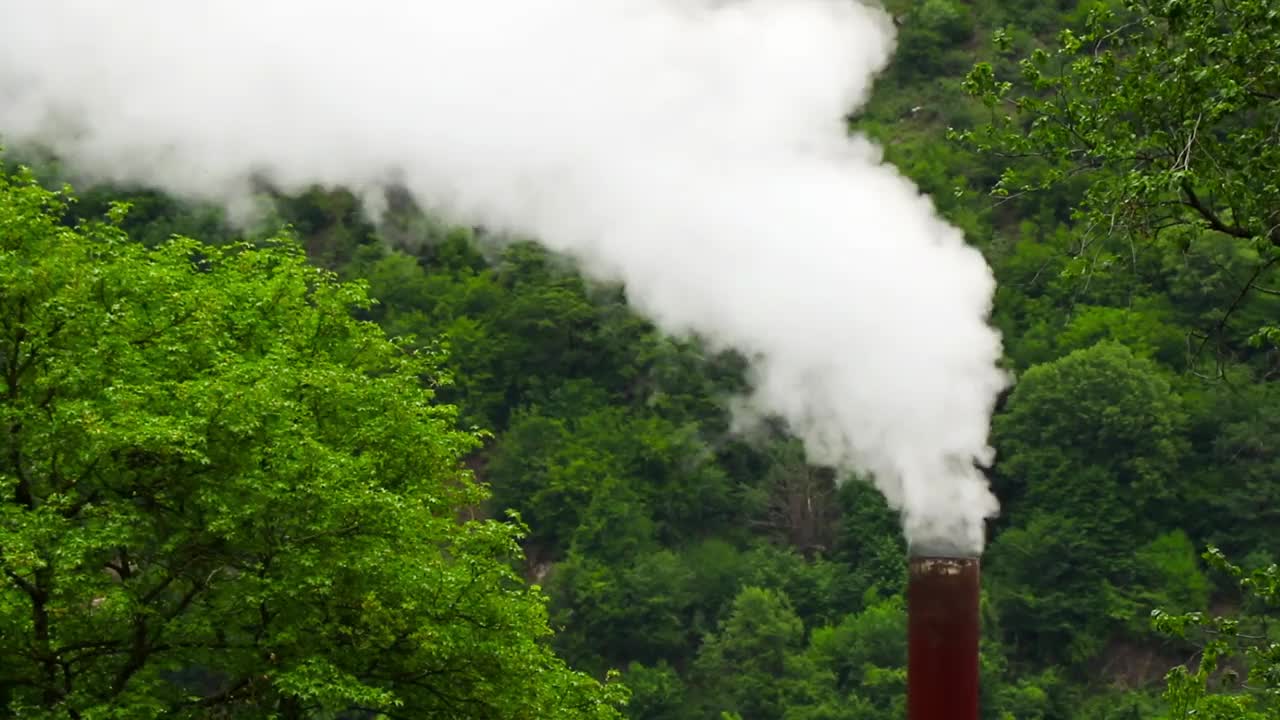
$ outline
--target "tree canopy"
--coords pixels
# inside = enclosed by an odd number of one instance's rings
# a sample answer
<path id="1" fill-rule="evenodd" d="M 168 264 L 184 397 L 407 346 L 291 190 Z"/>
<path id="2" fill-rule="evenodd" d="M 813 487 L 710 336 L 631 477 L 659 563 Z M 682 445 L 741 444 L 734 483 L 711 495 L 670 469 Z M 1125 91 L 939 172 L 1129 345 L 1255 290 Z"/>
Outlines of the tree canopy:
<path id="1" fill-rule="evenodd" d="M 519 526 L 457 515 L 483 501 L 486 493 L 460 464 L 478 438 L 456 429 L 456 410 L 437 402 L 422 379 L 443 380 L 437 356 L 388 339 L 377 325 L 352 318 L 352 311 L 371 307 L 363 286 L 313 267 L 289 238 L 217 247 L 178 237 L 150 249 L 131 241 L 118 226 L 128 208 L 114 205 L 108 222 L 60 223 L 71 197 L 42 189 L 28 174 L 0 175 L 0 422 L 6 429 L 0 468 L 0 683 L 11 711 L 23 717 L 316 717 L 360 709 L 381 717 L 613 718 L 618 691 L 570 670 L 549 650 L 545 600 L 514 573 Z"/>
<path id="2" fill-rule="evenodd" d="M 1009 162 L 991 191 L 1003 199 L 1065 186 L 1080 197 L 1075 216 L 1081 231 L 1075 255 L 1082 270 L 1117 266 L 1137 272 L 1153 255 L 1140 241 L 1162 254 L 1208 255 L 1233 274 L 1221 311 L 1197 329 L 1200 342 L 1222 351 L 1277 343 L 1275 288 L 1280 251 L 1280 63 L 1280 16 L 1270 0 L 1128 0 L 1094 6 L 1081 28 L 1061 29 L 1055 49 L 1037 48 L 1019 63 L 1017 77 L 1000 76 L 989 62 L 979 63 L 965 79 L 965 88 L 991 110 L 991 123 L 956 134 L 977 148 Z M 996 43 L 1010 45 L 1009 33 L 999 33 Z"/>

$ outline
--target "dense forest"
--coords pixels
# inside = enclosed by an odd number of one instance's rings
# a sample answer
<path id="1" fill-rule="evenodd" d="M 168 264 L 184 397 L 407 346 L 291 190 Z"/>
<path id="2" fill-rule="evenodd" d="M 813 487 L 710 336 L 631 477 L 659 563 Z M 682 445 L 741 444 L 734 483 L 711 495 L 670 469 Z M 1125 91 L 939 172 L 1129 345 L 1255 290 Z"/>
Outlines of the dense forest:
<path id="1" fill-rule="evenodd" d="M 260 233 L 234 227 L 220 209 L 188 203 L 152 188 L 76 184 L 76 196 L 50 189 L 76 172 L 30 149 L 8 147 L 0 188 L 0 356 L 7 449 L 0 466 L 0 717 L 612 718 L 647 720 L 890 720 L 904 717 L 906 553 L 898 519 L 870 483 L 807 463 L 800 443 L 780 424 L 743 436 L 731 428 L 731 399 L 749 385 L 743 357 L 663 334 L 628 307 L 626 287 L 595 284 L 535 242 L 495 238 L 483 227 L 453 227 L 393 189 L 379 223 L 342 187 L 278 194 Z M 1002 398 L 992 431 L 999 458 L 989 474 L 1002 506 L 983 559 L 982 713 L 986 720 L 1099 720 L 1280 717 L 1280 347 L 1280 10 L 1272 0 L 1135 0 L 1113 3 L 893 0 L 900 46 L 867 108 L 848 121 L 883 144 L 887 154 L 984 253 L 999 282 L 994 315 L 1016 383 Z"/>

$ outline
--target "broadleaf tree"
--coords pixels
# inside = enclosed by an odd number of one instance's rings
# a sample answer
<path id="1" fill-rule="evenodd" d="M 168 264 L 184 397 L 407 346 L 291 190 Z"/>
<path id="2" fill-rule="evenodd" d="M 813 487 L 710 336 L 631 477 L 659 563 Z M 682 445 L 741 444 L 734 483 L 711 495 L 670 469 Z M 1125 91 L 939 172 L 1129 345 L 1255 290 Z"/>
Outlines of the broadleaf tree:
<path id="1" fill-rule="evenodd" d="M 1274 323 L 1276 277 L 1280 277 L 1280 62 L 1280 16 L 1271 0 L 1123 0 L 1095 5 L 1081 29 L 1061 31 L 1056 47 L 1036 49 L 1018 64 L 1018 76 L 1003 76 L 990 61 L 977 64 L 965 79 L 965 89 L 990 109 L 990 122 L 951 135 L 1008 163 L 991 193 L 1004 200 L 1043 190 L 1082 195 L 1077 210 L 1077 234 L 1071 248 L 1077 274 L 1088 275 L 1111 266 L 1140 272 L 1149 249 L 1184 266 L 1202 262 L 1233 269 L 1232 282 L 1211 318 L 1198 324 L 1196 350 L 1215 348 L 1218 355 L 1247 353 L 1250 346 L 1271 346 L 1280 341 L 1280 331 Z M 996 35 L 997 44 L 1007 46 L 1012 36 L 1003 30 Z M 1264 303 L 1269 312 L 1249 312 L 1256 303 Z"/>
<path id="2" fill-rule="evenodd" d="M 1269 620 L 1280 605 L 1280 566 L 1273 564 L 1250 571 L 1228 560 L 1218 548 L 1212 546 L 1202 555 L 1209 565 L 1233 580 L 1252 615 L 1230 617 L 1194 612 L 1177 614 L 1158 609 L 1152 612 L 1152 625 L 1170 637 L 1196 641 L 1201 647 L 1194 662 L 1175 667 L 1166 676 L 1167 686 L 1164 695 L 1171 719 L 1238 720 L 1262 720 L 1280 715 L 1280 637 Z"/>
<path id="3" fill-rule="evenodd" d="M 389 338 L 374 324 L 353 319 L 353 310 L 370 305 L 364 289 L 310 265 L 291 239 L 215 247 L 179 237 L 151 248 L 130 240 L 118 225 L 128 208 L 116 206 L 104 221 L 67 224 L 70 193 L 49 191 L 20 169 L 0 173 L 0 545 L 0 715 L 34 718 L 613 718 L 624 688 L 573 671 L 551 652 L 544 597 L 513 571 L 522 529 L 517 523 L 470 519 L 460 512 L 486 496 L 460 462 L 478 439 L 457 429 L 456 410 L 432 400 L 439 358 Z"/>

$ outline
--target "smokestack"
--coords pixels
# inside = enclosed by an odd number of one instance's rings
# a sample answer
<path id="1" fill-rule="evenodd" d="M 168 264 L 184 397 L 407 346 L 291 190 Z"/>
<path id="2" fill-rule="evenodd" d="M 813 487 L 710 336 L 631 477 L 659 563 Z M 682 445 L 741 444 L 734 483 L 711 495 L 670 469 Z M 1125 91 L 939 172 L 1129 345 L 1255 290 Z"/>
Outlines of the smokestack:
<path id="1" fill-rule="evenodd" d="M 909 640 L 907 680 L 907 720 L 977 720 L 979 703 L 979 597 L 980 577 L 978 557 L 913 554 L 910 560 L 907 595 Z"/>

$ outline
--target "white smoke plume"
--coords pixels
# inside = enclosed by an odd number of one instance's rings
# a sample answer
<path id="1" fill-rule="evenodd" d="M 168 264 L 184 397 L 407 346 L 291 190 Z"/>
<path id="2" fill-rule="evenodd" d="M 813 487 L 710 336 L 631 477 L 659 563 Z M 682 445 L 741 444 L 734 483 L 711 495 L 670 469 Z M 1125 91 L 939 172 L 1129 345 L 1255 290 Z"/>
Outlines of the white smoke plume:
<path id="1" fill-rule="evenodd" d="M 852 0 L 120 0 L 3 0 L 0 4 L 0 141 L 47 143 L 78 170 L 98 178 L 144 182 L 190 197 L 235 203 L 247 197 L 250 173 L 263 173 L 285 189 L 318 183 L 370 190 L 394 175 L 423 203 L 454 219 L 525 234 L 577 258 L 590 276 L 624 280 L 633 305 L 671 333 L 694 332 L 755 357 L 757 388 L 746 405 L 787 419 L 815 462 L 868 472 L 902 516 L 912 546 L 980 552 L 984 520 L 998 507 L 975 463 L 989 463 L 988 428 L 996 394 L 1005 386 L 999 336 L 987 323 L 995 282 L 985 262 L 865 137 L 849 137 L 842 117 L 862 103 L 893 50 L 894 28 L 885 12 Z"/>

